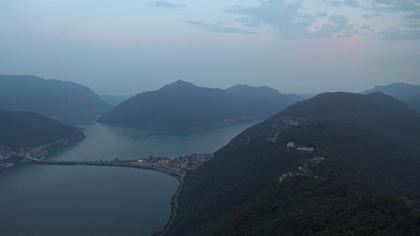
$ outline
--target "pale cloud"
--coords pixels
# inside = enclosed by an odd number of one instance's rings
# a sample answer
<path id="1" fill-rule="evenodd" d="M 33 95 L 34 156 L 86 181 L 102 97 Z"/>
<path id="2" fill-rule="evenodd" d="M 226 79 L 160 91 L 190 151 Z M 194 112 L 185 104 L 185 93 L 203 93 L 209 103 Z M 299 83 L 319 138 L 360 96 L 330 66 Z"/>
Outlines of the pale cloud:
<path id="1" fill-rule="evenodd" d="M 151 6 L 161 8 L 172 9 L 170 10 L 174 9 L 186 7 L 186 5 L 184 4 L 174 3 L 167 1 L 163 0 L 159 0 L 150 4 Z"/>
<path id="2" fill-rule="evenodd" d="M 73 81 L 87 85 L 101 93 L 134 93 L 157 88 L 176 79 L 181 78 L 203 86 L 226 87 L 236 83 L 246 83 L 256 85 L 268 85 L 290 92 L 313 92 L 339 90 L 359 91 L 377 84 L 399 81 L 419 83 L 420 43 L 419 1 L 405 0 L 358 0 L 359 8 L 354 2 L 343 0 L 234 0 L 227 1 L 159 0 L 138 1 L 128 0 L 115 1 L 85 0 L 0 0 L 0 26 L 2 34 L 0 38 L 0 72 L 14 74 L 34 74 L 46 77 Z"/>
<path id="3" fill-rule="evenodd" d="M 371 0 L 369 1 L 368 2 L 368 6 L 371 10 L 380 11 L 397 11 L 410 13 L 416 10 L 420 7 L 420 1 L 416 0 Z"/>
<path id="4" fill-rule="evenodd" d="M 374 30 L 370 25 L 365 24 L 361 26 L 360 25 L 359 30 L 362 31 L 364 33 L 370 33 L 375 32 L 375 28 Z"/>
<path id="5" fill-rule="evenodd" d="M 321 38 L 344 37 L 349 37 L 359 32 L 350 22 L 346 16 L 337 14 L 329 14 L 325 12 L 317 12 L 309 13 L 304 10 L 304 0 L 287 1 L 283 0 L 261 0 L 257 6 L 250 7 L 246 7 L 238 5 L 233 6 L 226 9 L 227 13 L 235 15 L 240 24 L 256 32 L 259 28 L 270 28 L 276 32 L 282 39 L 302 39 Z M 357 4 L 351 1 L 334 1 L 334 4 Z"/>
<path id="6" fill-rule="evenodd" d="M 207 23 L 200 21 L 188 20 L 190 21 L 185 21 L 188 23 L 197 27 L 203 28 L 204 29 L 210 32 L 221 33 L 233 33 L 246 34 L 250 34 L 255 33 L 239 27 L 227 26 L 222 25 L 224 24 L 215 24 Z"/>
<path id="7" fill-rule="evenodd" d="M 316 16 L 308 14 L 302 13 L 301 10 L 303 6 L 303 1 L 300 0 L 288 2 L 281 0 L 271 0 L 267 1 L 260 1 L 258 6 L 254 7 L 245 7 L 238 5 L 225 9 L 227 13 L 238 15 L 240 23 L 247 27 L 256 28 L 268 26 L 277 31 L 280 36 L 284 38 L 299 38 L 308 36 L 307 28 L 313 24 Z"/>
<path id="8" fill-rule="evenodd" d="M 243 26 L 256 31 L 260 28 L 268 27 L 276 31 L 281 38 L 288 39 L 321 37 L 325 38 L 338 37 L 349 37 L 353 35 L 378 32 L 378 36 L 386 40 L 415 40 L 419 39 L 420 26 L 420 1 L 418 0 L 344 0 L 322 0 L 322 2 L 335 9 L 328 14 L 310 13 L 304 8 L 305 0 L 294 0 L 290 1 L 282 0 L 259 0 L 257 6 L 248 7 L 237 5 L 227 8 L 226 12 L 237 16 L 239 21 Z M 359 23 L 359 27 L 353 25 L 350 18 L 345 15 L 337 14 L 340 7 L 349 7 L 357 10 L 367 22 L 369 18 L 387 15 L 401 15 L 403 19 L 400 26 L 390 28 L 386 29 L 376 30 L 366 22 Z M 323 21 L 319 18 L 326 18 L 327 20 Z"/>
<path id="9" fill-rule="evenodd" d="M 335 7 L 339 7 L 344 6 L 354 7 L 356 8 L 361 6 L 358 0 L 323 0 L 326 2 L 330 5 Z"/>
<path id="10" fill-rule="evenodd" d="M 398 26 L 387 29 L 378 34 L 384 39 L 393 41 L 400 40 L 420 40 L 420 0 L 404 0 L 406 1 L 398 0 L 371 0 L 370 3 L 369 10 L 374 11 L 381 12 L 385 12 L 389 14 L 401 14 L 404 19 L 404 23 L 402 23 Z"/>
<path id="11" fill-rule="evenodd" d="M 420 25 L 400 25 L 402 26 L 392 28 L 381 32 L 380 34 L 384 39 L 392 41 L 401 40 L 420 40 Z"/>
<path id="12" fill-rule="evenodd" d="M 313 32 L 313 36 L 320 37 L 328 38 L 333 37 L 347 37 L 357 33 L 357 32 L 352 25 L 347 17 L 342 15 L 335 14 L 330 16 L 326 22 L 317 30 Z"/>

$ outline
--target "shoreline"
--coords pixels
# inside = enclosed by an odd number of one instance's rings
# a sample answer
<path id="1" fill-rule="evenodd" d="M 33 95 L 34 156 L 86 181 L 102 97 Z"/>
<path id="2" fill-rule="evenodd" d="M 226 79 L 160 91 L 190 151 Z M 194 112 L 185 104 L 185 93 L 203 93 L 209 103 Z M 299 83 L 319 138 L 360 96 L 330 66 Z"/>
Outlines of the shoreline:
<path id="1" fill-rule="evenodd" d="M 50 161 L 35 161 L 31 160 L 30 162 L 20 162 L 21 165 L 39 165 L 72 166 L 78 166 L 78 165 L 98 167 L 103 167 L 126 168 L 131 168 L 157 172 L 163 174 L 173 177 L 177 180 L 179 184 L 175 192 L 172 196 L 170 202 L 170 209 L 171 207 L 169 218 L 167 222 L 164 227 L 160 230 L 151 234 L 154 236 L 160 236 L 165 235 L 171 225 L 175 219 L 178 207 L 178 198 L 180 193 L 183 186 L 183 178 L 185 177 L 157 168 L 153 168 L 145 166 L 125 165 L 118 165 L 114 163 L 92 163 L 86 162 L 74 163 L 68 162 L 62 161 L 64 162 Z"/>
<path id="2" fill-rule="evenodd" d="M 24 160 L 18 162 L 15 167 L 18 167 L 20 165 L 41 165 L 74 166 L 80 165 L 84 166 L 101 167 L 107 167 L 130 168 L 141 169 L 146 170 L 153 171 L 173 177 L 178 181 L 178 186 L 175 192 L 172 196 L 170 200 L 170 214 L 168 219 L 164 227 L 152 233 L 151 235 L 156 236 L 162 236 L 166 234 L 173 223 L 175 218 L 177 214 L 178 206 L 178 199 L 183 187 L 183 181 L 184 175 L 176 174 L 178 173 L 170 171 L 157 167 L 148 166 L 142 165 L 135 165 L 129 164 L 124 161 L 108 162 L 110 163 L 99 161 L 101 162 L 77 161 L 60 161 L 48 160 L 50 150 L 59 147 L 64 147 L 72 143 L 78 143 L 76 142 L 72 142 L 69 140 L 59 140 L 52 143 L 36 147 L 29 150 L 25 153 Z"/>
<path id="3" fill-rule="evenodd" d="M 178 181 L 179 181 L 179 185 L 176 191 L 172 197 L 170 202 L 171 210 L 170 216 L 167 222 L 164 227 L 160 230 L 156 232 L 152 233 L 152 235 L 150 236 L 163 236 L 166 234 L 174 220 L 175 219 L 178 206 L 178 198 L 182 188 L 183 182 L 183 178 L 179 178 Z"/>
<path id="4" fill-rule="evenodd" d="M 16 168 L 23 163 L 25 159 L 34 160 L 46 160 L 50 155 L 50 151 L 60 147 L 66 147 L 70 145 L 75 144 L 83 140 L 85 137 L 84 135 L 83 138 L 75 140 L 69 139 L 63 139 L 57 140 L 47 144 L 39 145 L 41 146 L 31 147 L 21 148 L 17 150 L 11 150 L 15 153 L 13 158 L 9 158 L 10 160 L 14 159 L 14 161 L 9 161 L 6 159 L 0 161 L 0 163 L 10 163 L 10 166 L 5 168 L 0 168 L 0 171 Z"/>

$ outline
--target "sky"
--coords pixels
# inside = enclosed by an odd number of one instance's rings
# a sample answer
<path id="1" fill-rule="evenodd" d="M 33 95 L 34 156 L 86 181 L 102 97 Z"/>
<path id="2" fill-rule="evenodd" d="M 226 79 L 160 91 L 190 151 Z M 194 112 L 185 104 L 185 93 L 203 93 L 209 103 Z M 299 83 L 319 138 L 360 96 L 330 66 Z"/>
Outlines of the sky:
<path id="1" fill-rule="evenodd" d="M 213 0 L 209 1 L 193 0 L 0 0 L 0 74 L 24 74 L 76 82 L 88 86 L 99 94 L 128 95 L 155 89 L 179 79 L 186 80 L 201 86 L 225 88 L 235 84 L 267 85 L 286 93 L 310 94 L 328 91 L 343 91 L 358 92 L 374 86 L 398 82 L 420 84 L 420 0 Z"/>

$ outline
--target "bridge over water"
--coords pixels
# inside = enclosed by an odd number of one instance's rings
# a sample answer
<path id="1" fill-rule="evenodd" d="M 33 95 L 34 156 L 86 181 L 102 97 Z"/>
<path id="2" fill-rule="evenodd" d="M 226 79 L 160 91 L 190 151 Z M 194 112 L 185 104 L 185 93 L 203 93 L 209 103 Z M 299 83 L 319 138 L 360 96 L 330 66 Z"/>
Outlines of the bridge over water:
<path id="1" fill-rule="evenodd" d="M 101 160 L 79 161 L 60 161 L 44 160 L 40 160 L 32 158 L 27 158 L 21 162 L 22 164 L 43 165 L 69 166 L 86 166 L 109 167 L 114 167 L 135 168 L 155 171 L 170 175 L 179 179 L 183 176 L 177 172 L 173 169 L 168 167 L 161 166 L 154 164 L 150 163 L 140 162 L 137 160 L 113 160 L 107 161 Z"/>

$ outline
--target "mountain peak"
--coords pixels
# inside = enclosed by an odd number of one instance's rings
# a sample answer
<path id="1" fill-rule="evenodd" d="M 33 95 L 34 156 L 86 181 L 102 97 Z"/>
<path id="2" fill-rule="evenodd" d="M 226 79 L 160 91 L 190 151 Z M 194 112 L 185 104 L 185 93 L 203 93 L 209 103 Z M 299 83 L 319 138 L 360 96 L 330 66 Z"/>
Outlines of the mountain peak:
<path id="1" fill-rule="evenodd" d="M 401 203 L 395 204 L 389 199 L 379 207 L 375 197 L 377 193 L 395 194 L 397 200 L 403 191 L 416 196 L 420 191 L 415 180 L 419 178 L 418 166 L 419 162 L 414 149 L 419 146 L 413 140 L 420 140 L 420 116 L 401 105 L 395 106 L 387 101 L 396 99 L 379 93 L 366 96 L 362 94 L 340 93 L 326 93 L 293 105 L 276 116 L 245 131 L 216 153 L 212 159 L 205 165 L 187 175 L 183 180 L 183 187 L 179 193 L 178 212 L 169 226 L 168 235 L 233 235 L 259 234 L 268 235 L 301 235 L 316 229 L 312 234 L 317 234 L 325 221 L 332 222 L 337 218 L 332 213 L 345 211 L 349 221 L 360 216 L 362 219 L 376 211 L 374 218 L 394 219 L 383 213 L 399 205 L 409 209 Z M 329 224 L 323 231 L 338 234 L 348 228 L 342 226 L 342 218 L 335 223 Z M 286 147 L 289 141 L 314 151 L 304 152 Z M 367 222 L 353 227 L 371 230 L 376 223 Z M 305 225 L 307 229 L 300 231 L 300 227 L 289 227 L 302 222 L 312 222 Z M 389 215 L 399 214 L 405 211 L 394 211 Z M 401 222 L 412 222 L 407 218 L 403 217 Z M 297 221 L 282 223 L 292 218 Z M 320 209 L 319 202 L 326 200 Z M 413 232 L 419 231 L 413 227 Z M 303 208 L 309 212 L 302 212 Z M 414 222 L 419 222 L 418 217 Z"/>
<path id="2" fill-rule="evenodd" d="M 382 85 L 376 86 L 372 89 L 367 90 L 362 93 L 367 94 L 378 91 L 390 95 L 401 94 L 413 92 L 420 93 L 420 85 L 411 84 L 402 82 L 398 82 L 400 83 L 394 83 L 386 85 Z"/>
<path id="3" fill-rule="evenodd" d="M 110 112 L 101 117 L 99 121 L 103 123 L 118 125 L 152 127 L 158 127 L 176 129 L 187 129 L 193 127 L 206 127 L 221 124 L 232 121 L 242 120 L 257 121 L 265 119 L 283 109 L 297 100 L 293 97 L 285 96 L 280 94 L 274 90 L 273 95 L 263 89 L 244 86 L 246 89 L 239 89 L 235 92 L 216 88 L 200 87 L 188 82 L 180 80 L 160 88 L 160 90 L 147 92 L 138 94 L 117 106 Z"/>
<path id="4" fill-rule="evenodd" d="M 174 85 L 194 85 L 190 82 L 189 82 L 182 80 L 178 80 L 173 83 L 171 84 Z"/>
<path id="5" fill-rule="evenodd" d="M 277 116 L 273 121 L 277 121 L 280 117 L 285 116 L 300 117 L 312 120 L 323 120 L 336 121 L 346 123 L 351 123 L 368 130 L 395 141 L 403 140 L 407 143 L 413 143 L 418 144 L 420 141 L 420 115 L 396 99 L 385 94 L 379 92 L 367 95 L 347 93 L 325 93 L 291 106 Z M 383 127 L 391 127 L 386 129 Z"/>
<path id="6" fill-rule="evenodd" d="M 420 112 L 420 85 L 411 84 L 405 83 L 392 83 L 392 84 L 380 86 L 377 86 L 372 89 L 364 91 L 363 94 L 369 94 L 375 92 L 381 92 L 385 94 L 393 97 L 403 102 L 407 105 L 419 112 Z"/>
<path id="7" fill-rule="evenodd" d="M 419 87 L 419 85 L 411 84 L 403 82 L 394 82 L 396 83 L 392 83 L 387 85 L 375 86 L 376 89 L 390 87 Z"/>
<path id="8" fill-rule="evenodd" d="M 267 91 L 275 93 L 280 93 L 275 89 L 265 85 L 261 86 L 253 86 L 245 84 L 238 84 L 236 85 L 235 85 L 226 89 L 227 91 L 244 90 L 252 90 Z"/>
<path id="9" fill-rule="evenodd" d="M 182 80 L 178 80 L 170 84 L 163 86 L 162 89 L 176 89 L 193 88 L 197 88 L 197 86 L 189 82 Z"/>

